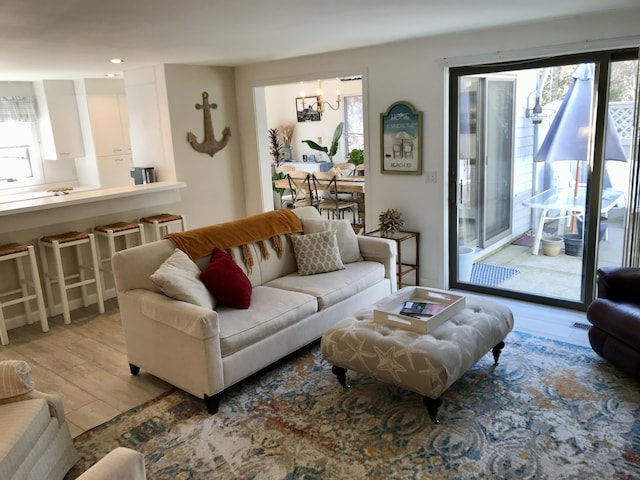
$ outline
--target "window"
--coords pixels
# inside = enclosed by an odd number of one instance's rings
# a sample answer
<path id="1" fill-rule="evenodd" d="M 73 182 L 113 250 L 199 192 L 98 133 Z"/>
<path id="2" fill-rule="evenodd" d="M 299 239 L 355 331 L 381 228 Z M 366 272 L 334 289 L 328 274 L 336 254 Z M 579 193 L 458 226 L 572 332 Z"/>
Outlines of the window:
<path id="1" fill-rule="evenodd" d="M 346 95 L 343 97 L 344 105 L 344 133 L 346 152 L 347 156 L 352 149 L 360 149 L 364 150 L 363 104 L 362 95 Z"/>
<path id="2" fill-rule="evenodd" d="M 43 178 L 38 143 L 37 120 L 33 98 L 29 97 L 17 97 L 0 97 L 0 189 L 3 189 L 34 185 L 43 183 Z"/>

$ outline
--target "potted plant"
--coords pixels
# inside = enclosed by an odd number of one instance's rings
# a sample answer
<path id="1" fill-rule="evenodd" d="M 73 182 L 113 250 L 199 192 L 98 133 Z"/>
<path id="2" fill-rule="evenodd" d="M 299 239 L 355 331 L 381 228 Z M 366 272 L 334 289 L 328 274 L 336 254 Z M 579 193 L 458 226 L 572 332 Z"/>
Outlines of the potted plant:
<path id="1" fill-rule="evenodd" d="M 364 163 L 364 151 L 361 149 L 352 149 L 349 153 L 348 158 L 348 162 L 353 164 L 357 166 L 358 165 L 360 165 Z"/>
<path id="2" fill-rule="evenodd" d="M 291 122 L 281 127 L 281 131 L 283 144 L 283 157 L 284 161 L 292 161 L 293 157 L 292 152 L 292 139 L 295 125 Z"/>
<path id="3" fill-rule="evenodd" d="M 281 197 L 284 190 L 283 188 L 278 188 L 274 185 L 276 180 L 287 178 L 283 173 L 278 171 L 278 168 L 284 160 L 283 148 L 279 139 L 279 131 L 277 128 L 273 128 L 268 131 L 270 147 L 270 153 L 272 160 L 271 171 L 272 169 L 272 187 L 274 194 L 274 204 L 275 208 L 279 208 L 281 205 Z"/>
<path id="4" fill-rule="evenodd" d="M 339 141 L 342 135 L 344 126 L 343 122 L 340 122 L 335 129 L 330 147 L 322 146 L 315 142 L 311 140 L 302 140 L 302 143 L 306 143 L 311 149 L 321 152 L 324 152 L 328 157 L 333 166 L 333 158 L 337 152 L 339 144 Z"/>

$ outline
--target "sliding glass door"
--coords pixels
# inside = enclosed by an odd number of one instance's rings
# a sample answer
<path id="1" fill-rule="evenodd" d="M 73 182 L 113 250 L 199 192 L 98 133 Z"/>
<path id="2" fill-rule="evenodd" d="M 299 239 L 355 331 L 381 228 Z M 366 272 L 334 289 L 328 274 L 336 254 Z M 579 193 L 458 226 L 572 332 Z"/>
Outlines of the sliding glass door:
<path id="1" fill-rule="evenodd" d="M 623 247 L 622 223 L 626 214 L 630 134 L 633 130 L 637 52 L 627 51 L 574 56 L 514 64 L 453 68 L 450 72 L 450 202 L 450 277 L 452 286 L 460 288 L 571 307 L 586 307 L 593 297 L 596 267 L 603 264 L 620 264 Z"/>

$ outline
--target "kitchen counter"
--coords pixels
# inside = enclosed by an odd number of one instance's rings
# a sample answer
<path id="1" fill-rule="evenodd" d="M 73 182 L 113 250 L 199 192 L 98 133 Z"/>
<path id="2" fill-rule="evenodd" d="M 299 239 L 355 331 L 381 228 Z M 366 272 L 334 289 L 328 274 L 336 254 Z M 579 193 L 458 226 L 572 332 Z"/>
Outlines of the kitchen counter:
<path id="1" fill-rule="evenodd" d="M 119 212 L 165 204 L 180 202 L 180 189 L 187 187 L 185 182 L 156 182 L 156 183 L 101 189 L 84 189 L 80 187 L 65 194 L 55 196 L 51 191 L 48 196 L 32 195 L 37 198 L 22 199 L 0 203 L 0 233 L 8 232 L 71 221 Z"/>

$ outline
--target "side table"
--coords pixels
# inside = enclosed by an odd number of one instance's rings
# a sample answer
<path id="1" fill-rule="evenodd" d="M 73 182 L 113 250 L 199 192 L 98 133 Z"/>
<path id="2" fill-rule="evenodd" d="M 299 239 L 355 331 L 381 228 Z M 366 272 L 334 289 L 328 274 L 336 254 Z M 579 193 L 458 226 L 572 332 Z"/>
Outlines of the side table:
<path id="1" fill-rule="evenodd" d="M 384 237 L 379 229 L 364 234 L 364 235 L 382 238 L 388 238 L 396 241 L 397 245 L 397 286 L 399 290 L 406 285 L 403 281 L 403 277 L 410 272 L 415 272 L 415 285 L 419 285 L 419 266 L 420 260 L 419 256 L 420 232 L 405 231 L 398 231 L 390 236 Z M 402 260 L 402 243 L 413 238 L 415 242 L 415 263 L 408 263 Z"/>

